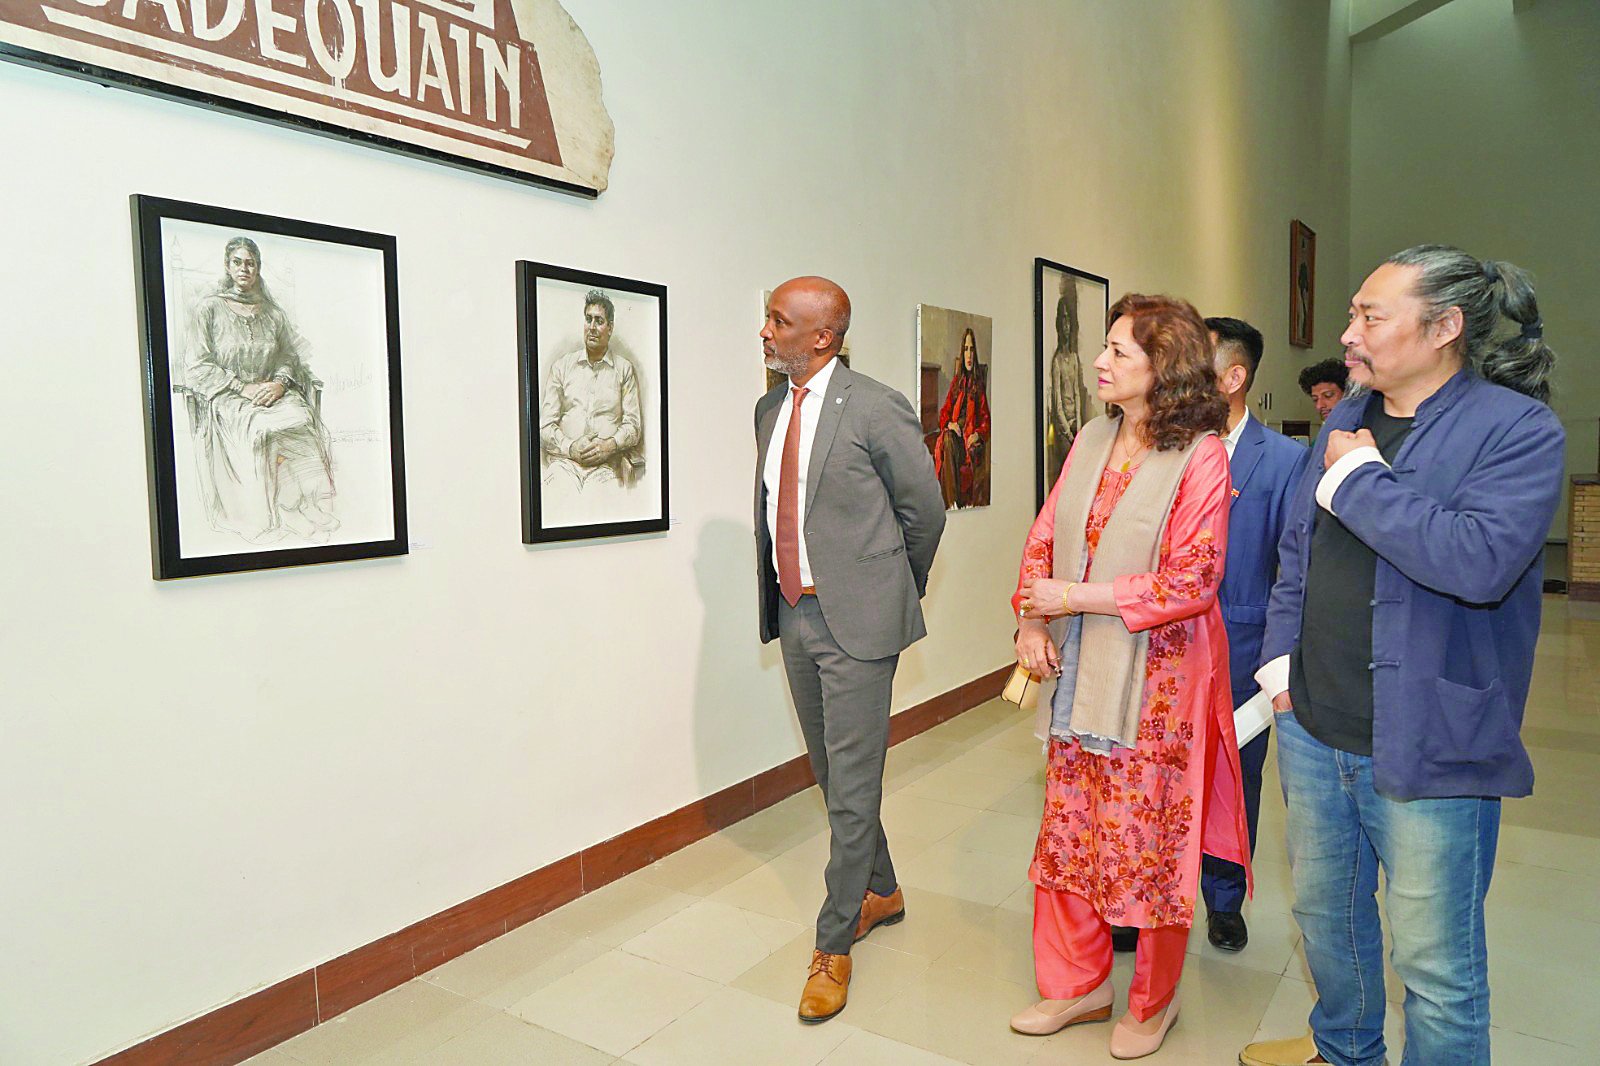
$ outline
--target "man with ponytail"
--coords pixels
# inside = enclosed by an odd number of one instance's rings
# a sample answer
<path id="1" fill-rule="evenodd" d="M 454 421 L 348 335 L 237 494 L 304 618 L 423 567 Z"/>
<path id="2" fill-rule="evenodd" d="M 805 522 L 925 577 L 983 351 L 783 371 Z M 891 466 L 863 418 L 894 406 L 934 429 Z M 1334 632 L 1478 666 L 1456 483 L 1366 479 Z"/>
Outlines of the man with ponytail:
<path id="1" fill-rule="evenodd" d="M 1291 504 L 1257 679 L 1274 700 L 1297 919 L 1319 996 L 1305 1037 L 1249 1045 L 1239 1056 L 1244 1066 L 1316 1063 L 1375 1066 L 1385 1061 L 1383 940 L 1376 895 L 1378 868 L 1384 869 L 1393 966 L 1405 985 L 1405 1064 L 1489 1066 L 1489 1007 L 1484 902 L 1493 868 L 1502 797 L 1527 796 L 1534 771 L 1519 736 L 1540 622 L 1543 543 L 1560 498 L 1565 434 L 1547 404 L 1554 353 L 1546 346 L 1530 277 L 1512 264 L 1480 261 L 1458 249 L 1428 244 L 1395 254 L 1368 277 L 1352 301 L 1344 342 L 1352 380 L 1371 392 L 1332 411 L 1312 451 L 1312 467 Z"/>

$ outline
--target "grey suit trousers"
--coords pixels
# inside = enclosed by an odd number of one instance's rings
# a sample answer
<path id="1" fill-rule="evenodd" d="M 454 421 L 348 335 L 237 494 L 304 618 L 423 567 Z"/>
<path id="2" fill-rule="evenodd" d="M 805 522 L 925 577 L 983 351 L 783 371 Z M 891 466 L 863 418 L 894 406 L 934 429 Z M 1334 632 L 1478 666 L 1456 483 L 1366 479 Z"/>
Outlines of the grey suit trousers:
<path id="1" fill-rule="evenodd" d="M 873 660 L 858 660 L 843 652 L 829 629 L 816 596 L 802 596 L 795 608 L 780 599 L 778 606 L 779 637 L 790 687 L 813 769 L 827 805 L 832 846 L 825 876 L 827 896 L 817 918 L 816 949 L 833 954 L 846 954 L 850 951 L 866 890 L 886 896 L 898 886 L 880 817 L 882 782 L 888 740 L 892 681 L 899 655 Z"/>

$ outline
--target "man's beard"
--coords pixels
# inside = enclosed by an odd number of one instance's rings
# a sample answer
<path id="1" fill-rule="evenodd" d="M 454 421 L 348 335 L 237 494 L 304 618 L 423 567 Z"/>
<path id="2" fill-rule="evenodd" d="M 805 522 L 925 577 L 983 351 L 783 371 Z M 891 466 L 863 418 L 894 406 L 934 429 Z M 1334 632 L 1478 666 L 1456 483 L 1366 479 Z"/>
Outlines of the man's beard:
<path id="1" fill-rule="evenodd" d="M 808 360 L 803 356 L 798 356 L 787 359 L 779 353 L 764 356 L 764 366 L 769 370 L 792 377 L 797 374 L 804 372 L 808 365 Z"/>

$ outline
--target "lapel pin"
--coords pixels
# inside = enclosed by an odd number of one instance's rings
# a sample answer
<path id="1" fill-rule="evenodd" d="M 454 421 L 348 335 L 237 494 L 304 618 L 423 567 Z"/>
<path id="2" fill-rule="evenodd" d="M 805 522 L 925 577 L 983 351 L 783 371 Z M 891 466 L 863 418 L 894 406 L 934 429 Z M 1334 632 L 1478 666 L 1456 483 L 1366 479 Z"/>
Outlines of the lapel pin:
<path id="1" fill-rule="evenodd" d="M 1230 490 L 1232 497 L 1237 498 L 1241 496 L 1240 491 L 1236 488 L 1231 488 Z"/>
<path id="2" fill-rule="evenodd" d="M 836 404 L 842 404 L 843 402 L 843 398 L 841 397 L 837 397 L 836 400 Z"/>

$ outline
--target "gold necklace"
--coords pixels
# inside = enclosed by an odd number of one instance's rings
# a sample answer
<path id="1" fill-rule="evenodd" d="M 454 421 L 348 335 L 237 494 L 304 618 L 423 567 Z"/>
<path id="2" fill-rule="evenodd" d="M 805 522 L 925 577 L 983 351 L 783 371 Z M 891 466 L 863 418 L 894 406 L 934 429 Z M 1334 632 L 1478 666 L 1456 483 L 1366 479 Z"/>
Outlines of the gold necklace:
<path id="1" fill-rule="evenodd" d="M 1124 456 L 1124 460 L 1118 471 L 1124 473 L 1129 471 L 1130 467 L 1135 457 L 1134 453 L 1125 446 L 1119 438 L 1117 445 L 1123 449 Z M 1151 446 L 1146 445 L 1138 452 L 1138 456 L 1141 460 L 1149 451 Z"/>

